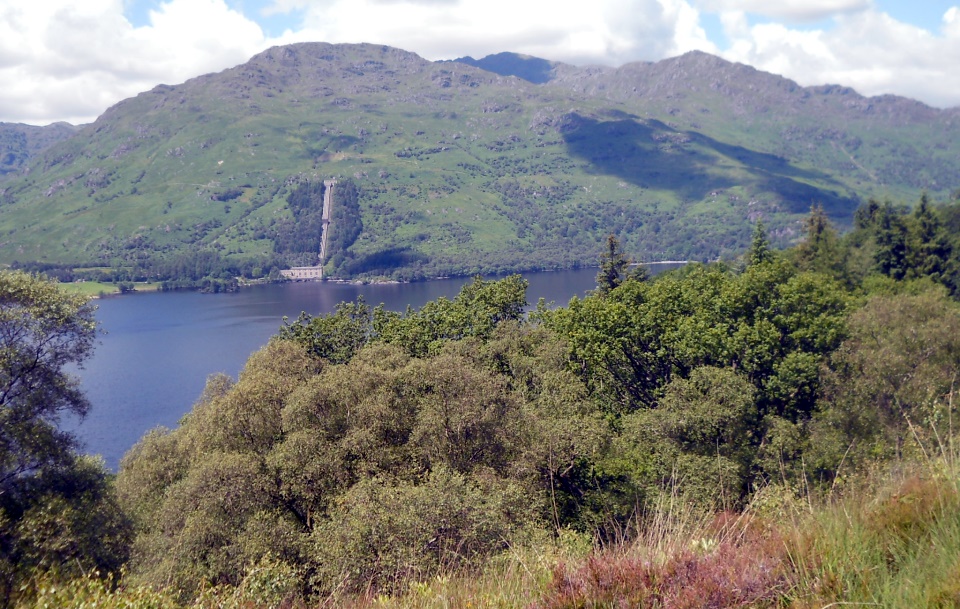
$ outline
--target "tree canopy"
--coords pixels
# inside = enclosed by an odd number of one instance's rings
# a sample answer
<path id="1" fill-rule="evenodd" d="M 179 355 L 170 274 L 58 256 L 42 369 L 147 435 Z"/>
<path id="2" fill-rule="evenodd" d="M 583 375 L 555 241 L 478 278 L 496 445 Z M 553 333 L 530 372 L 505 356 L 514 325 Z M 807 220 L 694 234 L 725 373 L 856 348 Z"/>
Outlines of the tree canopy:
<path id="1" fill-rule="evenodd" d="M 81 363 L 91 354 L 96 336 L 95 310 L 85 297 L 65 294 L 53 283 L 22 272 L 0 272 L 0 495 L 9 493 L 22 477 L 62 462 L 74 445 L 74 438 L 58 429 L 57 423 L 64 414 L 84 415 L 90 407 L 80 390 L 78 380 L 66 371 L 68 365 Z"/>
<path id="2" fill-rule="evenodd" d="M 81 362 L 95 333 L 86 303 L 64 299 L 37 279 L 17 274 L 9 278 L 38 291 L 40 305 L 21 293 L 4 311 L 10 349 L 4 355 L 10 389 L 4 407 L 4 448 L 21 443 L 33 452 L 7 448 L 7 489 L 0 494 L 0 568 L 68 559 L 114 567 L 130 552 L 127 581 L 178 590 L 185 602 L 214 585 L 238 586 L 264 572 L 306 599 L 333 598 L 340 592 L 393 592 L 413 581 L 471 568 L 514 545 L 572 531 L 610 541 L 639 524 L 644 509 L 680 495 L 689 506 L 737 510 L 759 496 L 795 501 L 797 493 L 833 492 L 850 472 L 864 472 L 883 462 L 929 457 L 929 446 L 953 446 L 954 389 L 960 370 L 960 337 L 955 231 L 960 230 L 960 206 L 939 208 L 922 199 L 914 212 L 873 201 L 860 208 L 853 231 L 841 237 L 818 205 L 811 210 L 802 243 L 787 252 L 771 252 L 763 225 L 757 222 L 752 248 L 736 261 L 695 264 L 651 278 L 627 272 L 628 259 L 615 237 L 608 239 L 596 290 L 561 307 L 540 306 L 527 316 L 526 283 L 520 276 L 470 282 L 454 299 L 443 298 L 401 313 L 357 302 L 340 304 L 331 314 L 287 319 L 270 343 L 252 356 L 237 380 L 214 374 L 193 409 L 175 430 L 152 430 L 125 456 L 114 488 L 94 462 L 72 456 L 70 438 L 55 429 L 58 413 L 83 412 L 87 404 L 62 373 L 63 364 Z M 11 413 L 21 413 L 59 442 L 31 445 Z M 53 385 L 33 382 L 32 353 L 41 353 Z M 41 331 L 45 317 L 65 351 L 47 354 L 56 342 Z"/>
<path id="3" fill-rule="evenodd" d="M 18 582 L 26 579 L 37 570 L 54 569 L 69 573 L 93 568 L 117 572 L 127 557 L 130 529 L 112 490 L 112 484 L 100 461 L 78 457 L 75 438 L 58 427 L 63 416 L 83 416 L 90 406 L 67 367 L 81 365 L 92 352 L 97 332 L 93 306 L 85 297 L 67 294 L 51 281 L 17 271 L 1 271 L 0 276 L 0 602 L 5 605 Z"/>

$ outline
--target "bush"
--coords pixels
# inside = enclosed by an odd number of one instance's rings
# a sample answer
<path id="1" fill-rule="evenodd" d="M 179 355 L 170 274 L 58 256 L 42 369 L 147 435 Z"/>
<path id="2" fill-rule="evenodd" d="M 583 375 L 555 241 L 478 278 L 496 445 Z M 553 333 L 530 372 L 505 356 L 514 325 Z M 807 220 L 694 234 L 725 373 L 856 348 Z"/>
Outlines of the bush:
<path id="1" fill-rule="evenodd" d="M 522 487 L 488 474 L 469 479 L 442 466 L 434 470 L 422 485 L 405 482 L 391 483 L 382 478 L 365 480 L 355 486 L 339 500 L 330 520 L 315 530 L 315 588 L 328 594 L 338 590 L 355 591 L 374 590 L 395 591 L 408 584 L 444 572 L 479 566 L 481 560 L 506 548 L 526 526 L 536 522 L 537 507 Z"/>

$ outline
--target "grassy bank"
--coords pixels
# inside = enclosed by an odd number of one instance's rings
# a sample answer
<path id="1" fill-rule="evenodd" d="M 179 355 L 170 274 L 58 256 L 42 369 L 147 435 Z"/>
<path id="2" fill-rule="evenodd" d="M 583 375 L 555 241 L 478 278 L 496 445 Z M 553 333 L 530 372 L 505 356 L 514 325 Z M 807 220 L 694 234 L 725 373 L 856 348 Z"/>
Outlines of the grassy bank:
<path id="1" fill-rule="evenodd" d="M 120 294 L 124 292 L 119 284 L 90 281 L 81 281 L 77 282 L 62 283 L 61 286 L 66 290 L 72 293 L 77 293 L 91 297 L 100 297 Z M 132 286 L 132 290 L 126 291 L 145 292 L 159 291 L 160 287 L 160 283 L 135 283 L 127 285 Z"/>
<path id="2" fill-rule="evenodd" d="M 481 607 L 558 609 L 620 607 L 773 607 L 816 608 L 846 606 L 907 607 L 960 607 L 960 469 L 954 461 L 941 459 L 920 465 L 900 464 L 861 476 L 835 488 L 828 497 L 814 498 L 777 485 L 762 489 L 746 509 L 738 513 L 707 513 L 693 509 L 679 497 L 667 498 L 651 513 L 638 518 L 629 539 L 593 550 L 589 535 L 565 532 L 555 539 L 511 550 L 487 562 L 479 573 L 451 573 L 424 581 L 411 581 L 399 595 L 334 597 L 304 602 L 290 586 L 290 576 L 266 559 L 262 568 L 252 570 L 239 587 L 211 588 L 187 607 L 349 607 L 355 609 Z M 18 607 L 179 608 L 171 591 L 119 587 L 115 590 L 93 578 L 61 583 L 48 578 L 35 582 L 34 594 Z"/>

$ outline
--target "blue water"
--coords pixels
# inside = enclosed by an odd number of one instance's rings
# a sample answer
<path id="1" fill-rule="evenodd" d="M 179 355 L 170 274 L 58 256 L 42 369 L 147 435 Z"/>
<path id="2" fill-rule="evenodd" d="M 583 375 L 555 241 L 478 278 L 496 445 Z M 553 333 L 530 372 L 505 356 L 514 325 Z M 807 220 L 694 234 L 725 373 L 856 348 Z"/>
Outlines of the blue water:
<path id="1" fill-rule="evenodd" d="M 404 311 L 408 305 L 415 308 L 440 297 L 454 298 L 468 278 L 401 284 L 354 285 L 323 282 L 255 286 L 226 294 L 205 294 L 189 292 L 132 294 L 98 300 L 97 319 L 105 332 L 93 356 L 79 372 L 83 388 L 93 406 L 85 420 L 64 422 L 77 433 L 87 453 L 102 455 L 108 467 L 116 469 L 124 453 L 147 431 L 158 426 L 174 427 L 199 396 L 209 375 L 220 372 L 236 377 L 249 355 L 267 342 L 278 330 L 285 315 L 294 320 L 302 310 L 314 315 L 332 312 L 337 303 L 363 297 L 372 307 L 383 302 L 389 310 Z M 595 287 L 596 269 L 528 274 L 528 301 L 534 305 L 540 297 L 561 305 Z"/>

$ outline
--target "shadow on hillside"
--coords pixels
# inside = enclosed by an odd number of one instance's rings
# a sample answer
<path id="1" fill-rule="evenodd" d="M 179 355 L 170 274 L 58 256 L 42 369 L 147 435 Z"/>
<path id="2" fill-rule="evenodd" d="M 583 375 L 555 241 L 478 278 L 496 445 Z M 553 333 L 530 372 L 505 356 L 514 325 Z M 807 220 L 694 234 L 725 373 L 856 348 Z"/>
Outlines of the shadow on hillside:
<path id="1" fill-rule="evenodd" d="M 299 134 L 303 139 L 304 151 L 307 157 L 322 162 L 328 162 L 333 160 L 335 154 L 343 151 L 352 150 L 363 144 L 363 140 L 355 136 L 327 134 L 320 132 L 308 132 Z"/>
<path id="2" fill-rule="evenodd" d="M 459 58 L 455 61 L 483 69 L 504 76 L 514 76 L 535 84 L 542 84 L 550 81 L 553 77 L 553 64 L 549 61 L 535 57 L 520 56 L 514 53 L 505 52 L 487 56 L 479 60 L 468 57 Z"/>
<path id="3" fill-rule="evenodd" d="M 366 255 L 358 257 L 345 263 L 345 271 L 351 275 L 366 273 L 387 272 L 421 262 L 425 262 L 429 259 L 420 252 L 409 247 L 397 247 L 379 251 Z"/>
<path id="4" fill-rule="evenodd" d="M 615 113 L 616 120 L 603 121 L 575 114 L 566 115 L 561 124 L 561 132 L 570 154 L 589 162 L 594 171 L 616 177 L 643 188 L 672 191 L 686 201 L 700 201 L 712 192 L 735 186 L 748 186 L 758 192 L 775 192 L 782 199 L 785 210 L 791 213 L 806 213 L 813 204 L 821 204 L 831 216 L 842 220 L 849 219 L 859 202 L 826 189 L 808 184 L 812 182 L 840 188 L 840 184 L 823 172 L 795 167 L 781 157 L 718 141 L 700 133 L 689 131 L 678 131 L 655 119 L 641 122 L 624 113 Z M 718 155 L 744 165 L 750 176 L 741 181 L 717 171 Z"/>

